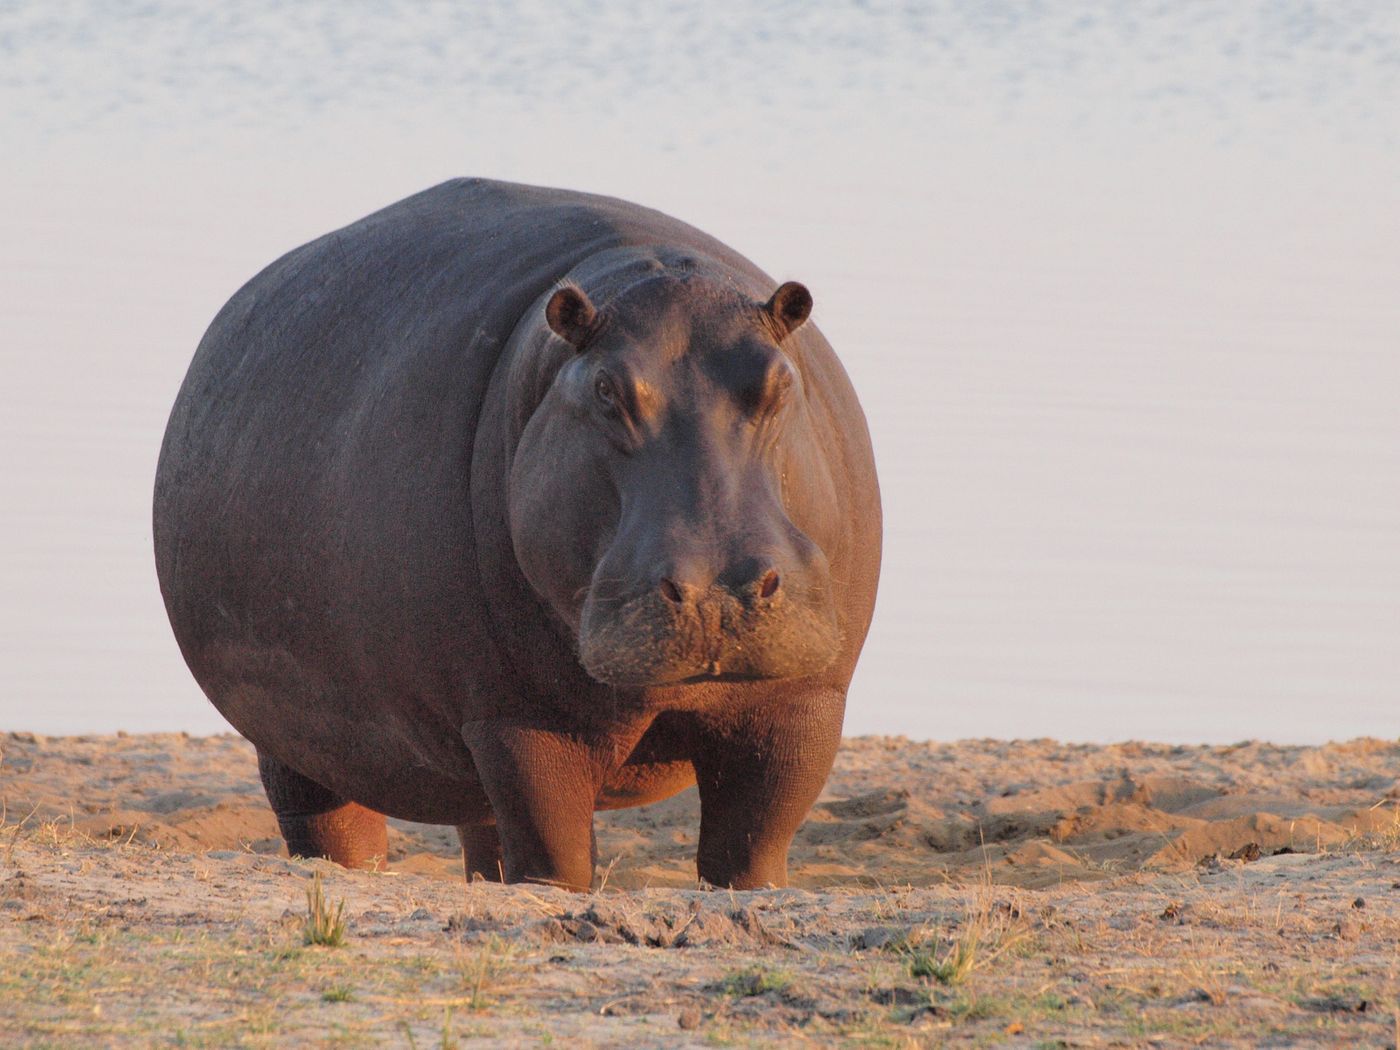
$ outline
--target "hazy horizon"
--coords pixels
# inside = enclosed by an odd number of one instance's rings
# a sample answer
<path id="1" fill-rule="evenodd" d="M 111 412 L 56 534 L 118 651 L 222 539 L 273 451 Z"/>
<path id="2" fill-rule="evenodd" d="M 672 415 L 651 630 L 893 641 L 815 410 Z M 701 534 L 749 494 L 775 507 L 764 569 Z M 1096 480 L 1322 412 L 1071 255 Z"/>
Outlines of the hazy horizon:
<path id="1" fill-rule="evenodd" d="M 1297 742 L 1400 733 L 1400 8 L 1369 4 L 1209 3 L 1152 9 L 1081 3 L 1019 12 L 965 1 L 906 7 L 777 4 L 758 14 L 739 5 L 512 3 L 485 12 L 389 3 L 366 8 L 269 2 L 208 11 L 160 1 L 116 17 L 97 3 L 0 7 L 0 209 L 0 341 L 4 354 L 0 538 L 0 729 L 70 732 L 222 729 L 185 668 L 164 617 L 150 551 L 150 489 L 166 415 L 203 328 L 239 285 L 284 251 L 451 175 L 480 175 L 606 193 L 662 209 L 725 240 L 779 279 L 799 278 L 814 291 L 817 322 L 849 370 L 871 425 L 884 497 L 885 559 L 877 617 L 848 704 L 846 733 L 1226 742 L 1248 737 Z"/>

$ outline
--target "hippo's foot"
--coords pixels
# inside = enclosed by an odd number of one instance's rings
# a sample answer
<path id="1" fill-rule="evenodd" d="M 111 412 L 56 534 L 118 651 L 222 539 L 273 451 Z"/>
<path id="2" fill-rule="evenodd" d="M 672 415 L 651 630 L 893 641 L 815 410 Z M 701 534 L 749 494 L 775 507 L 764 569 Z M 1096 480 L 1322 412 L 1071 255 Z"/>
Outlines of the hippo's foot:
<path id="1" fill-rule="evenodd" d="M 463 850 L 466 878 L 469 883 L 478 879 L 496 882 L 504 881 L 504 868 L 501 842 L 495 824 L 458 826 L 458 832 Z"/>
<path id="2" fill-rule="evenodd" d="M 291 856 L 324 857 L 350 868 L 382 870 L 387 862 L 387 833 L 384 815 L 342 798 L 268 755 L 259 751 L 259 768 L 265 789 Z"/>

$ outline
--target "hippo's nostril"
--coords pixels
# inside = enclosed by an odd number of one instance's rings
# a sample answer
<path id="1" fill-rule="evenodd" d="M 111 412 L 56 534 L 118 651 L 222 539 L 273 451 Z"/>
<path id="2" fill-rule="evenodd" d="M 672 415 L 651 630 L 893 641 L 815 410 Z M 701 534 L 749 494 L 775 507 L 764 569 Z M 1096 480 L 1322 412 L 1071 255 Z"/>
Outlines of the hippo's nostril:
<path id="1" fill-rule="evenodd" d="M 769 570 L 762 578 L 760 582 L 759 594 L 761 598 L 770 598 L 776 593 L 780 585 L 780 576 L 775 570 Z"/>
<path id="2" fill-rule="evenodd" d="M 670 579 L 663 577 L 660 582 L 659 588 L 664 597 L 671 602 L 677 604 L 681 604 L 683 600 L 682 592 L 676 583 Z"/>

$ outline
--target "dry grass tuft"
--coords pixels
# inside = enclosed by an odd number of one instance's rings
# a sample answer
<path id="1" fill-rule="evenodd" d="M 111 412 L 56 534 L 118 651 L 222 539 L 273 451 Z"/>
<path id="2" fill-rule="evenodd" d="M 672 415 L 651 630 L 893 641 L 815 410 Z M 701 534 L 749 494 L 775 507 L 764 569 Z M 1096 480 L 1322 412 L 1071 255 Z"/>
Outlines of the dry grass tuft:
<path id="1" fill-rule="evenodd" d="M 343 899 L 337 902 L 333 912 L 324 895 L 321 874 L 318 870 L 314 875 L 306 891 L 308 912 L 303 929 L 303 944 L 337 948 L 344 944 L 346 931 L 344 912 L 345 903 Z"/>
<path id="2" fill-rule="evenodd" d="M 1229 979 L 1233 972 L 1231 968 L 1223 968 L 1213 961 L 1213 957 L 1204 952 L 1200 946 L 1192 941 L 1189 952 L 1183 958 L 1181 971 L 1191 987 L 1192 994 L 1214 1006 L 1223 1006 L 1227 1000 L 1229 989 Z M 1213 954 L 1218 955 L 1223 952 L 1223 947 L 1216 945 Z"/>
<path id="3" fill-rule="evenodd" d="M 482 1010 L 494 1004 L 496 996 L 502 992 L 505 985 L 504 979 L 512 970 L 519 947 L 493 935 L 477 945 L 474 952 L 468 954 L 462 946 L 457 946 L 457 967 L 461 975 L 465 995 L 460 1005 L 472 1011 Z"/>
<path id="4" fill-rule="evenodd" d="M 975 896 L 968 905 L 956 936 L 944 937 L 935 932 L 906 938 L 894 945 L 895 952 L 901 956 L 911 977 L 933 980 L 942 985 L 953 986 L 963 983 L 975 970 L 986 967 L 1028 940 L 1032 931 L 1016 906 L 997 902 L 989 875 L 984 875 Z"/>

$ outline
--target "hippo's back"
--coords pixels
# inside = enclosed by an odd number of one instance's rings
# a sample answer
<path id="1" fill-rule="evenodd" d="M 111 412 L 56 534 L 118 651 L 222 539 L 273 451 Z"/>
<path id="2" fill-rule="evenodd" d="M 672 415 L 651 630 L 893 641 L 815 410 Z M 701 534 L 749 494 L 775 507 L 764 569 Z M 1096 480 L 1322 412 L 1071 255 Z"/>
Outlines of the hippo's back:
<path id="1" fill-rule="evenodd" d="M 481 180 L 456 180 L 421 193 L 289 253 L 247 283 L 220 312 L 200 344 L 171 414 L 157 473 L 153 521 L 157 569 L 175 634 L 196 679 L 225 717 L 255 745 L 328 787 L 393 816 L 457 823 L 472 766 L 458 731 L 476 696 L 509 688 L 509 672 L 492 641 L 479 582 L 468 484 L 473 436 L 494 364 L 523 312 L 582 258 L 621 244 L 666 244 L 690 247 L 739 270 L 757 272 L 743 258 L 686 224 L 618 200 Z"/>

